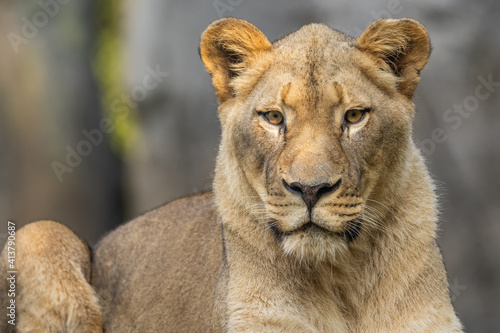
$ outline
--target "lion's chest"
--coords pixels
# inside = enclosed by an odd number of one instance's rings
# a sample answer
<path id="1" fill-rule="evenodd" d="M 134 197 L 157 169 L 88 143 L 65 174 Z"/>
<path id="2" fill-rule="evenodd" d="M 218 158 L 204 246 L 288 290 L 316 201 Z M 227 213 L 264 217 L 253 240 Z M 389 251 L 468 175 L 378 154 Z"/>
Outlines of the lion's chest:
<path id="1" fill-rule="evenodd" d="M 226 300 L 227 312 L 227 326 L 229 331 L 234 332 L 250 331 L 257 332 L 292 332 L 345 333 L 350 332 L 348 326 L 347 319 L 341 309 L 341 301 L 334 291 L 297 284 L 302 282 L 292 279 L 283 279 L 279 281 L 273 278 L 274 273 L 264 277 L 248 279 L 233 274 L 229 277 L 228 292 Z"/>

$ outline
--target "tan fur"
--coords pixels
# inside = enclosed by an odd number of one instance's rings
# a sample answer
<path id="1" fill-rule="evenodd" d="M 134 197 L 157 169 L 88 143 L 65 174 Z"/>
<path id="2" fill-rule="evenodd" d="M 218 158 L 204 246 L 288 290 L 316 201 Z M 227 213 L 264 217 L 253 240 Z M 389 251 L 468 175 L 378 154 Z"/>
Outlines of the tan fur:
<path id="1" fill-rule="evenodd" d="M 102 317 L 96 293 L 89 284 L 90 278 L 90 250 L 87 245 L 65 226 L 51 221 L 41 221 L 28 225 L 17 232 L 14 248 L 16 249 L 16 298 L 17 332 L 25 333 L 46 332 L 64 332 L 95 333 L 102 332 Z M 3 265 L 7 260 L 7 248 L 3 248 L 2 257 Z M 6 271 L 6 266 L 2 266 L 2 272 Z"/>
<path id="2" fill-rule="evenodd" d="M 222 128 L 222 137 L 216 168 L 214 192 L 179 200 L 147 214 L 119 228 L 101 241 L 95 250 L 91 282 L 100 299 L 106 332 L 350 332 L 461 332 L 461 325 L 451 305 L 446 274 L 436 242 L 437 211 L 433 185 L 420 154 L 411 139 L 411 125 L 415 110 L 411 99 L 430 52 L 428 34 L 418 22 L 408 19 L 375 21 L 357 40 L 320 24 L 311 24 L 271 44 L 259 30 L 248 22 L 236 19 L 222 19 L 211 24 L 202 35 L 200 55 L 211 76 L 220 103 L 219 112 Z M 45 284 L 48 278 L 63 285 L 76 285 L 87 290 L 88 282 L 68 278 L 74 271 L 59 274 L 75 258 L 85 259 L 71 268 L 76 270 L 88 267 L 86 250 L 62 256 L 62 248 L 82 243 L 68 232 L 59 244 L 47 243 L 52 252 L 36 251 L 26 244 L 21 247 L 30 249 L 31 257 L 25 259 L 32 267 L 51 267 L 49 274 L 26 273 Z M 33 280 L 22 283 L 36 299 L 58 291 L 53 284 L 40 289 Z M 370 109 L 358 124 L 346 124 L 346 112 L 353 109 Z M 265 111 L 281 112 L 285 120 L 282 125 L 273 125 L 265 119 Z M 48 225 L 25 237 L 26 241 L 51 232 L 61 227 Z M 58 266 L 49 266 L 49 261 L 36 264 L 34 258 L 47 259 L 57 253 Z M 73 301 L 80 306 L 93 298 L 90 292 L 85 298 Z M 320 187 L 322 195 L 307 200 Z M 74 299 L 63 293 L 61 299 Z"/>

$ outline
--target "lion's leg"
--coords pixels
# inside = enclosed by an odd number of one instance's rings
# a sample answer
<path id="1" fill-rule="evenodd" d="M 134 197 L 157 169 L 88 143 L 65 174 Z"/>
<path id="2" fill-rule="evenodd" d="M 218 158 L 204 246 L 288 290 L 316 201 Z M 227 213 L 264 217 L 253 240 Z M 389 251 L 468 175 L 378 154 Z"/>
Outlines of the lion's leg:
<path id="1" fill-rule="evenodd" d="M 58 223 L 49 221 L 41 221 L 27 225 L 19 230 L 15 236 L 15 274 L 15 298 L 7 298 L 9 286 L 0 292 L 1 307 L 5 310 L 11 299 L 15 299 L 16 311 L 16 324 L 17 332 L 76 332 L 87 333 L 102 332 L 102 317 L 96 294 L 90 284 L 91 253 L 88 245 L 66 227 Z M 8 261 L 8 248 L 6 243 L 1 255 L 2 261 L 0 266 L 2 270 L 2 276 L 12 276 L 6 272 L 12 270 Z M 7 319 L 3 318 L 0 328 L 5 327 Z M 5 281 L 1 285 L 5 287 Z"/>

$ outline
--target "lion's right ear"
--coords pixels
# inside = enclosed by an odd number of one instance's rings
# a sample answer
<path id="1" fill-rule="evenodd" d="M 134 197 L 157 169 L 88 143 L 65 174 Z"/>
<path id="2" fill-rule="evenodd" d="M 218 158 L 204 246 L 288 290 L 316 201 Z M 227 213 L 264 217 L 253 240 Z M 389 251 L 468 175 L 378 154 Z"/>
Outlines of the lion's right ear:
<path id="1" fill-rule="evenodd" d="M 200 46 L 200 55 L 203 62 L 209 73 L 211 74 L 213 85 L 220 103 L 222 103 L 235 95 L 234 89 L 231 84 L 231 81 L 238 76 L 254 62 L 271 50 L 271 43 L 260 30 L 248 22 L 240 19 L 230 18 L 225 18 L 215 21 L 209 25 L 202 35 Z"/>

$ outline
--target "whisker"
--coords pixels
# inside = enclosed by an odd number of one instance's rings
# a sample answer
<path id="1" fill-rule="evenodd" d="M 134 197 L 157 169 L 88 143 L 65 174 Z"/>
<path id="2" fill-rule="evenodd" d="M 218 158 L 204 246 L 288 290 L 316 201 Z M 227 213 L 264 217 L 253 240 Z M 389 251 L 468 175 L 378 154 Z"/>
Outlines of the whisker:
<path id="1" fill-rule="evenodd" d="M 382 206 L 388 210 L 389 210 L 390 212 L 391 208 L 384 204 L 376 200 L 371 199 L 367 198 L 366 201 L 370 201 L 378 204 Z"/>

